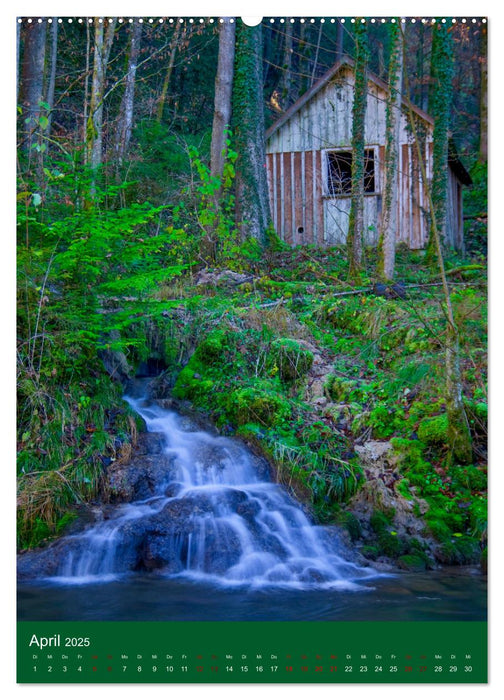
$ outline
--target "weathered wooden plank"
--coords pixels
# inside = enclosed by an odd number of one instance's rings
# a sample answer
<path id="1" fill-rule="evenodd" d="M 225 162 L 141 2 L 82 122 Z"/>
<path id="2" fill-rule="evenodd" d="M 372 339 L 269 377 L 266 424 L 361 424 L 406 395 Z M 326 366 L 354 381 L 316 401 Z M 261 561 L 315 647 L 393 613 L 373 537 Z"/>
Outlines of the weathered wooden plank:
<path id="1" fill-rule="evenodd" d="M 284 154 L 280 152 L 279 156 L 280 162 L 280 199 L 280 234 L 282 239 L 286 242 L 285 229 L 285 177 L 284 158 Z"/>
<path id="2" fill-rule="evenodd" d="M 307 203 L 306 200 L 306 155 L 305 151 L 300 152 L 301 162 L 300 166 L 301 176 L 301 213 L 303 233 L 302 233 L 300 242 L 304 244 L 308 241 L 307 235 L 306 212 Z"/>
<path id="3" fill-rule="evenodd" d="M 322 162 L 323 154 L 319 149 L 316 153 L 315 181 L 316 183 L 316 215 L 317 241 L 318 245 L 323 246 L 324 244 L 324 215 L 322 181 Z"/>
<path id="4" fill-rule="evenodd" d="M 284 212 L 284 233 L 285 241 L 290 244 L 293 245 L 292 232 L 292 200 L 291 177 L 291 165 L 290 152 L 282 153 L 284 173 L 284 196 L 283 200 Z"/>
<path id="5" fill-rule="evenodd" d="M 290 184 L 291 192 L 290 190 L 291 213 L 291 239 L 294 246 L 297 242 L 296 237 L 296 213 L 295 190 L 295 182 L 294 159 L 294 154 L 291 150 L 290 154 Z"/>
<path id="6" fill-rule="evenodd" d="M 275 209 L 274 204 L 274 194 L 275 190 L 274 185 L 273 164 L 274 156 L 270 154 L 266 154 L 266 169 L 268 188 L 270 209 L 273 214 L 273 224 L 275 227 L 275 218 L 274 213 Z"/>

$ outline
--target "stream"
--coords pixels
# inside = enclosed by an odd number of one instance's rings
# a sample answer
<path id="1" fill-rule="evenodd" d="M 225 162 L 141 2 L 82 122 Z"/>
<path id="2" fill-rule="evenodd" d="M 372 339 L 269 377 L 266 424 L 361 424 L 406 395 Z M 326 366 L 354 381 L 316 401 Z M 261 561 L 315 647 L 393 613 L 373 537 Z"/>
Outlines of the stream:
<path id="1" fill-rule="evenodd" d="M 482 576 L 445 571 L 426 574 L 385 574 L 354 562 L 345 551 L 334 528 L 313 525 L 300 507 L 281 486 L 271 481 L 266 463 L 250 453 L 242 443 L 200 429 L 193 421 L 146 398 L 124 397 L 145 422 L 149 433 L 157 437 L 157 449 L 145 457 L 145 468 L 139 472 L 132 501 L 106 507 L 96 523 L 61 539 L 37 553 L 29 553 L 20 557 L 18 592 L 18 620 L 30 620 L 480 620 L 486 617 L 486 585 Z"/>

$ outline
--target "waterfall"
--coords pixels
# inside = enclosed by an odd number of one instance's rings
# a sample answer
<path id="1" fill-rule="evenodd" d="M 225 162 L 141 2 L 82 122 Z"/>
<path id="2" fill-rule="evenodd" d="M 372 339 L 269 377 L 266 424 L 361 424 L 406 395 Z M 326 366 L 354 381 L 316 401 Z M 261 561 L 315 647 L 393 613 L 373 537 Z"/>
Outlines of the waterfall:
<path id="1" fill-rule="evenodd" d="M 183 417 L 149 400 L 125 397 L 130 406 L 144 419 L 148 430 L 163 437 L 162 453 L 167 466 L 158 476 L 149 497 L 110 508 L 107 517 L 83 532 L 67 537 L 67 548 L 58 569 L 57 579 L 69 583 L 84 583 L 97 580 L 108 580 L 135 571 L 155 571 L 160 575 L 185 578 L 222 586 L 235 586 L 307 588 L 317 587 L 350 590 L 362 589 L 364 581 L 378 576 L 377 572 L 346 560 L 341 554 L 337 539 L 326 528 L 314 526 L 296 503 L 280 485 L 271 482 L 263 470 L 257 468 L 257 460 L 240 442 L 197 429 Z"/>

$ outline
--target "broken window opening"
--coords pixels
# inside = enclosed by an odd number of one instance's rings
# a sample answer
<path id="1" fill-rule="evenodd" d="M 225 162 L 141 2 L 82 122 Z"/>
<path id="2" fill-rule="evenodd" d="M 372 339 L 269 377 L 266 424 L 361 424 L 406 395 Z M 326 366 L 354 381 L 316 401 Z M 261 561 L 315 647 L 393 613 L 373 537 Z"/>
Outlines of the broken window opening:
<path id="1" fill-rule="evenodd" d="M 352 151 L 327 151 L 327 192 L 329 196 L 335 196 L 350 195 L 352 187 Z M 365 194 L 372 194 L 376 193 L 375 163 L 375 153 L 374 149 L 366 149 L 365 154 L 364 177 L 364 190 Z"/>

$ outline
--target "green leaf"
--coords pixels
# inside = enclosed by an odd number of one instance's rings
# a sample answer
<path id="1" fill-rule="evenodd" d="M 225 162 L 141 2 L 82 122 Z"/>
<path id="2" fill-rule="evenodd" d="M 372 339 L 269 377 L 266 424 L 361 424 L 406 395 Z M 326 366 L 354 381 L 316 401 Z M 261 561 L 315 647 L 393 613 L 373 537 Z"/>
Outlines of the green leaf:
<path id="1" fill-rule="evenodd" d="M 40 206 L 42 202 L 42 199 L 40 194 L 38 193 L 34 193 L 32 197 L 32 203 L 36 208 Z"/>
<path id="2" fill-rule="evenodd" d="M 48 118 L 44 115 L 40 115 L 39 119 L 39 123 L 40 127 L 44 130 L 47 129 L 49 122 Z"/>

